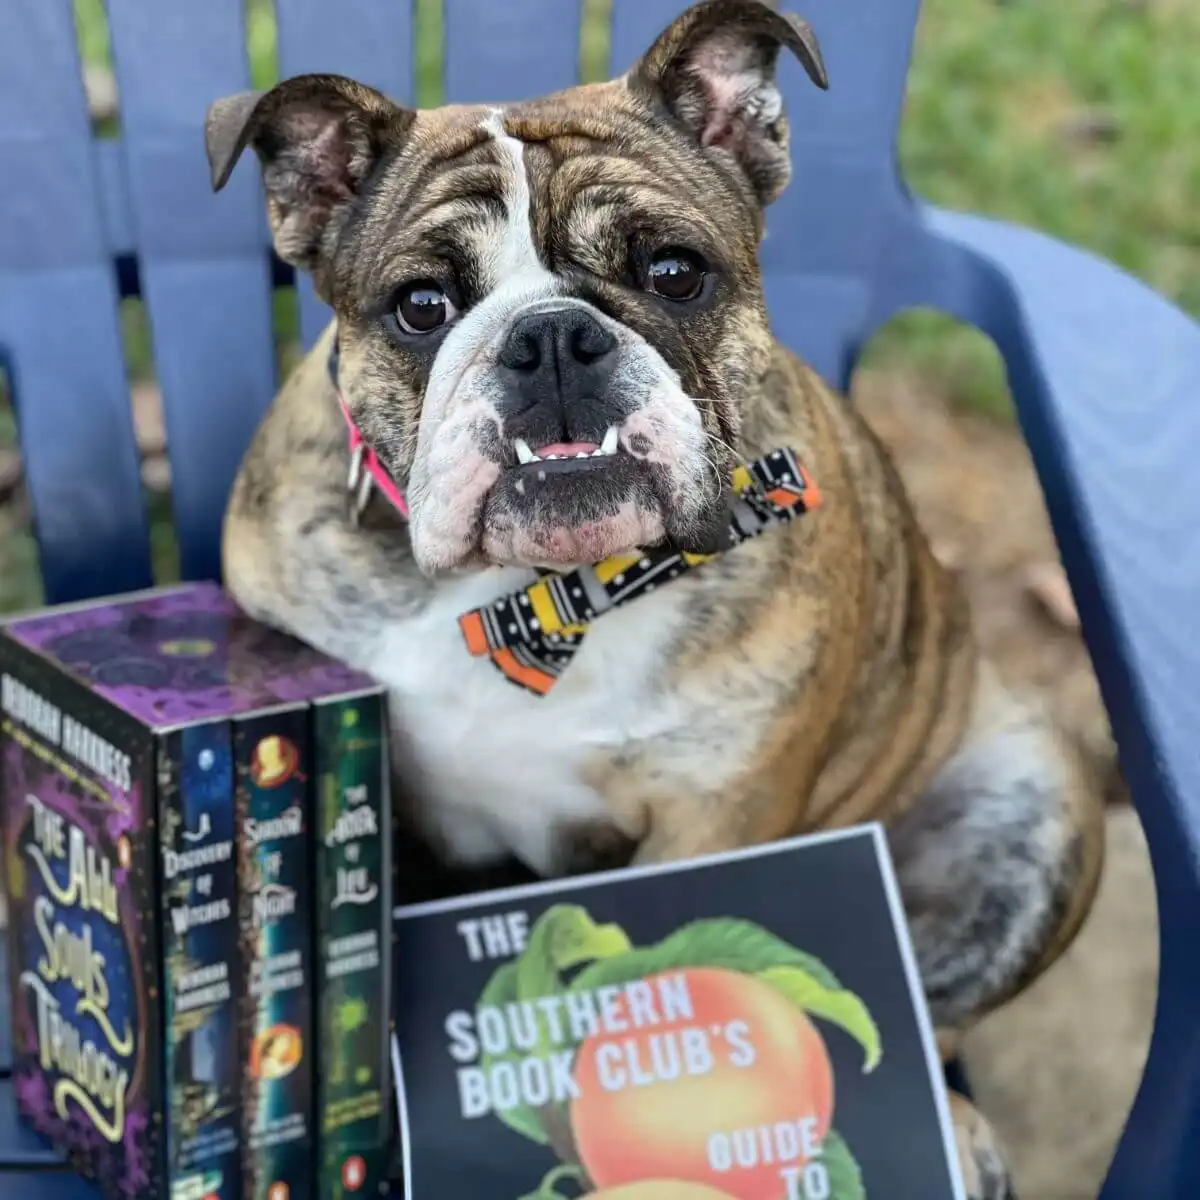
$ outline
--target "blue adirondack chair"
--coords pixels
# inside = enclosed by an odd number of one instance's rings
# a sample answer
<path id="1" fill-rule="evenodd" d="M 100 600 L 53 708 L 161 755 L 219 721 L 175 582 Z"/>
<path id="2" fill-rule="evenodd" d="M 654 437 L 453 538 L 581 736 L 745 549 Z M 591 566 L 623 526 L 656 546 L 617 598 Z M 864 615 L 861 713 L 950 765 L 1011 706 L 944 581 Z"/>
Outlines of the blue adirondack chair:
<path id="1" fill-rule="evenodd" d="M 1161 920 L 1161 980 L 1156 1029 L 1143 1083 L 1103 1194 L 1105 1200 L 1200 1197 L 1200 728 L 1200 328 L 1156 294 L 1103 261 L 1023 228 L 932 208 L 913 196 L 897 171 L 895 142 L 919 0 L 793 0 L 820 35 L 833 87 L 819 94 L 790 62 L 783 67 L 793 119 L 796 182 L 772 211 L 763 262 L 777 331 L 835 385 L 846 387 L 860 349 L 891 316 L 916 305 L 939 309 L 981 329 L 1000 347 L 1155 864 Z M 220 196 L 211 195 L 200 127 L 210 100 L 249 86 L 241 0 L 107 0 L 123 120 L 120 140 L 93 142 L 82 89 L 70 0 L 8 0 L 0 14 L 0 356 L 13 388 L 48 602 L 140 589 L 151 582 L 149 539 L 118 324 L 118 296 L 139 293 L 149 309 L 172 458 L 174 512 L 185 578 L 217 577 L 220 515 L 241 453 L 276 386 L 271 319 L 271 286 L 287 280 L 269 254 L 257 171 L 247 162 Z M 446 0 L 446 96 L 459 101 L 519 99 L 576 81 L 580 14 L 573 0 Z M 402 99 L 412 97 L 410 0 L 276 0 L 281 74 L 331 70 L 356 77 Z M 64 1173 L 57 1158 L 15 1123 L 10 1081 L 0 1078 L 0 1196 L 46 1200 L 96 1200 L 96 1188 Z M 613 69 L 625 69 L 686 0 L 614 0 Z M 302 337 L 310 343 L 329 315 L 301 282 Z M 6 994 L 0 1001 L 0 1077 L 12 1063 Z"/>

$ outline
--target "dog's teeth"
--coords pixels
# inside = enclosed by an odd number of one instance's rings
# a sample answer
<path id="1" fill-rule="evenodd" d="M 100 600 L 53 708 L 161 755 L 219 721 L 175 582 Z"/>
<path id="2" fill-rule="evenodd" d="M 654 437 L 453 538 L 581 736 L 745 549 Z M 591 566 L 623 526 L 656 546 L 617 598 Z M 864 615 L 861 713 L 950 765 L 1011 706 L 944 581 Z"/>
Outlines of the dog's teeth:
<path id="1" fill-rule="evenodd" d="M 545 456 L 544 461 L 555 461 L 559 460 L 565 456 L 555 454 L 552 454 Z"/>
<path id="2" fill-rule="evenodd" d="M 520 464 L 527 464 L 536 461 L 537 457 L 533 452 L 528 444 L 524 439 L 516 438 L 513 443 Z"/>
<path id="3" fill-rule="evenodd" d="M 590 453 L 589 457 L 595 457 L 606 456 L 606 453 L 601 447 Z"/>
<path id="4" fill-rule="evenodd" d="M 537 477 L 539 482 L 544 482 L 546 479 L 546 472 L 543 470 L 538 470 Z"/>
<path id="5" fill-rule="evenodd" d="M 616 453 L 618 448 L 618 427 L 612 424 L 608 429 L 601 445 L 601 453 L 608 455 L 612 455 Z"/>
<path id="6" fill-rule="evenodd" d="M 577 459 L 585 459 L 591 456 L 590 452 L 578 452 L 574 457 Z"/>

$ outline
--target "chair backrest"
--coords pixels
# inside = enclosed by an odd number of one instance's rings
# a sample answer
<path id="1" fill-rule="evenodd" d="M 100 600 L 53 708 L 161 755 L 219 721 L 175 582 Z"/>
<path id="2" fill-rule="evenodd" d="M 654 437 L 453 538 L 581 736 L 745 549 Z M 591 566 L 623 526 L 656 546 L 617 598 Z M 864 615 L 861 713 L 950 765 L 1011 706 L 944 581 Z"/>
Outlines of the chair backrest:
<path id="1" fill-rule="evenodd" d="M 217 577 L 222 510 L 242 452 L 277 385 L 272 329 L 272 289 L 279 273 L 270 256 L 258 172 L 248 159 L 217 197 L 210 192 L 201 131 L 206 106 L 216 97 L 250 86 L 243 0 L 106 0 L 122 130 L 117 139 L 94 139 L 83 89 L 70 0 L 9 0 L 0 52 L 0 355 L 12 386 L 48 602 L 143 587 L 151 581 L 148 529 L 123 358 L 118 303 L 121 285 L 138 288 L 148 311 L 171 460 L 174 516 L 184 578 Z M 919 0 L 795 0 L 820 37 L 833 85 L 827 94 L 812 88 L 795 62 L 782 67 L 792 119 L 795 181 L 772 211 L 763 256 L 778 333 L 833 382 L 844 385 L 859 345 L 903 300 L 901 282 L 921 257 L 921 239 L 896 172 L 894 146 Z M 580 64 L 581 0 L 444 0 L 444 95 L 462 101 L 516 99 L 575 83 Z M 351 75 L 405 101 L 413 99 L 414 0 L 275 0 L 279 75 L 321 70 Z M 626 69 L 687 0 L 613 0 L 611 69 Z M 299 286 L 302 338 L 309 344 L 329 316 L 303 280 Z"/>

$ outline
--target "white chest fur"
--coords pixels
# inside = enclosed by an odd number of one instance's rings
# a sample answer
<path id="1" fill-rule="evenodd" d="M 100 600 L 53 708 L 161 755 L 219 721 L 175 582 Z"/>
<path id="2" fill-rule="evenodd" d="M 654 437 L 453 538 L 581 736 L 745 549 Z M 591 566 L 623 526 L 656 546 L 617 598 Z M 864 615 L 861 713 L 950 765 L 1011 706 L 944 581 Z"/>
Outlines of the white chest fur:
<path id="1" fill-rule="evenodd" d="M 592 754 L 660 734 L 678 721 L 677 707 L 652 687 L 672 630 L 678 629 L 682 588 L 668 588 L 604 615 L 593 624 L 580 651 L 548 696 L 536 697 L 506 679 L 488 660 L 469 656 L 456 620 L 460 614 L 531 582 L 534 576 L 522 570 L 497 570 L 444 583 L 426 609 L 381 631 L 370 661 L 361 664 L 389 687 L 398 763 L 405 787 L 425 824 L 460 862 L 481 863 L 514 853 L 538 873 L 554 873 L 561 834 L 572 825 L 608 819 L 601 797 L 583 779 L 582 768 Z"/>

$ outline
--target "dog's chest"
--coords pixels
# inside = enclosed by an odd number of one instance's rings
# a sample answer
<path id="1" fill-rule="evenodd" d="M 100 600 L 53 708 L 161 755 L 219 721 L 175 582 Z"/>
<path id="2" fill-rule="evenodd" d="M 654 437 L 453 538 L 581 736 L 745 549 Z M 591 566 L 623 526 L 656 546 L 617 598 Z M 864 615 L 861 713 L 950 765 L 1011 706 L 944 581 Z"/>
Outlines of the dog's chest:
<path id="1" fill-rule="evenodd" d="M 460 614 L 531 582 L 529 573 L 514 570 L 467 577 L 441 585 L 425 610 L 384 628 L 367 669 L 388 686 L 400 780 L 423 823 L 460 862 L 481 863 L 515 853 L 536 871 L 549 874 L 561 869 L 565 838 L 577 826 L 610 821 L 601 796 L 585 779 L 585 767 L 606 753 L 668 732 L 678 721 L 677 704 L 653 688 L 672 634 L 681 619 L 682 589 L 667 589 L 600 617 L 592 626 L 579 653 L 547 696 L 534 696 L 508 680 L 487 659 L 470 657 L 457 623 Z"/>

